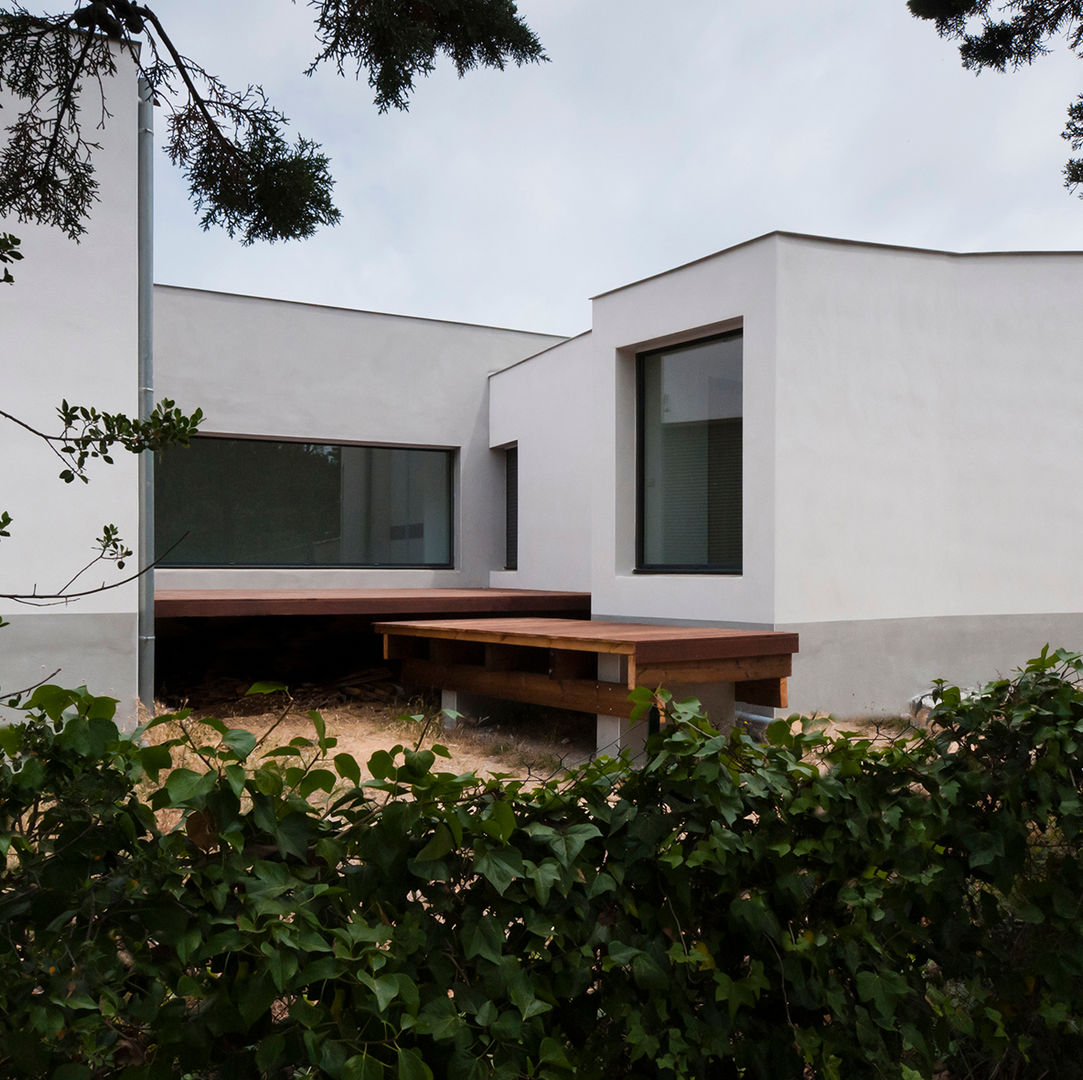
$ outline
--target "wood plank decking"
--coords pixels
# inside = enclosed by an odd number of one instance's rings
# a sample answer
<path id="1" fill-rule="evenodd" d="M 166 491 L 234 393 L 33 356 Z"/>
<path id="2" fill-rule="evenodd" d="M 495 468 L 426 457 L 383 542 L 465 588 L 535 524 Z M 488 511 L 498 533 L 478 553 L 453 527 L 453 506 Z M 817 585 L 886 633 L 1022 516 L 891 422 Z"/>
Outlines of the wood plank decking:
<path id="1" fill-rule="evenodd" d="M 627 694 L 637 685 L 670 687 L 707 683 L 733 683 L 737 700 L 778 707 L 786 706 L 786 682 L 798 644 L 797 634 L 702 627 L 590 621 L 552 618 L 446 619 L 375 623 L 373 630 L 384 635 L 385 658 L 402 661 L 404 678 L 419 684 L 624 718 L 632 713 Z M 620 681 L 598 678 L 599 658 L 609 656 L 619 661 Z"/>
<path id="2" fill-rule="evenodd" d="M 155 593 L 155 614 L 157 618 L 254 616 L 265 615 L 361 615 L 376 618 L 418 615 L 482 614 L 486 615 L 551 614 L 589 619 L 590 593 L 562 591 L 482 588 L 374 588 L 365 589 L 157 589 Z"/>

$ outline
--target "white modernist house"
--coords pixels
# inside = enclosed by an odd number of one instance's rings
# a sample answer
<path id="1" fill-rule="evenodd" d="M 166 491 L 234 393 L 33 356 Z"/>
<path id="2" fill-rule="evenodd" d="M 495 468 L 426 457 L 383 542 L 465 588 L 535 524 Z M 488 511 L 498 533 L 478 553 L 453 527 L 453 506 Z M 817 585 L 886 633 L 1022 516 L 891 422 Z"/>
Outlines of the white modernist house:
<path id="1" fill-rule="evenodd" d="M 141 510 L 138 472 L 131 458 L 94 470 L 91 485 L 64 486 L 50 452 L 16 424 L 0 425 L 5 480 L 0 505 L 16 518 L 11 538 L 0 541 L 0 592 L 52 591 L 87 560 L 93 536 L 110 520 L 130 539 L 155 522 L 158 589 L 355 589 L 400 587 L 500 587 L 590 592 L 594 618 L 796 631 L 801 639 L 789 688 L 792 709 L 893 714 L 938 675 L 964 683 L 1009 670 L 1049 643 L 1083 647 L 1083 502 L 1078 498 L 1083 452 L 1083 253 L 954 254 L 774 233 L 594 298 L 591 329 L 574 338 L 161 286 L 153 289 L 154 394 L 207 414 L 193 449 L 163 454 L 154 471 L 155 514 Z M 60 397 L 134 414 L 139 383 L 135 93 L 117 94 L 97 162 L 103 198 L 80 247 L 42 228 L 0 222 L 25 241 L 15 287 L 0 286 L 1 409 L 49 431 Z M 134 583 L 57 608 L 3 601 L 1 687 L 14 690 L 62 667 L 60 680 L 114 694 L 130 709 L 137 691 L 138 597 Z"/>
<path id="2" fill-rule="evenodd" d="M 1083 253 L 945 253 L 774 233 L 594 298 L 591 331 L 490 377 L 490 442 L 516 451 L 519 530 L 517 569 L 491 574 L 492 584 L 590 589 L 594 618 L 765 628 L 800 633 L 789 692 L 791 708 L 849 715 L 897 712 L 936 676 L 966 683 L 1009 671 L 1049 643 L 1083 648 L 1083 504 L 1077 496 L 1083 455 Z"/>

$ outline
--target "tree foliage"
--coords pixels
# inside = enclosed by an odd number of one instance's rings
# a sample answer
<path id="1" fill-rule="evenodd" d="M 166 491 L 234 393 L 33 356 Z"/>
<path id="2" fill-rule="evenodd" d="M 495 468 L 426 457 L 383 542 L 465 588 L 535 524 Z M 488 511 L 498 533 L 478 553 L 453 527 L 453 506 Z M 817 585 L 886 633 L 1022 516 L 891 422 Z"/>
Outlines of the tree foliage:
<path id="1" fill-rule="evenodd" d="M 307 237 L 319 227 L 337 222 L 328 160 L 316 142 L 300 136 L 291 142 L 286 138 L 287 117 L 271 105 L 258 84 L 234 90 L 180 51 L 151 7 L 125 0 L 87 0 L 57 15 L 35 14 L 19 3 L 0 2 L 0 87 L 22 100 L 22 111 L 7 129 L 7 144 L 0 153 L 0 214 L 51 225 L 78 239 L 98 192 L 92 156 L 99 147 L 86 132 L 83 109 L 93 109 L 92 131 L 108 120 L 103 84 L 115 72 L 119 55 L 129 55 L 167 115 L 165 148 L 171 160 L 183 170 L 204 228 L 219 226 L 245 243 Z M 479 64 L 500 68 L 545 58 L 539 42 L 518 16 L 513 0 L 433 0 L 424 4 L 405 4 L 398 0 L 315 0 L 318 53 L 309 72 L 328 60 L 342 73 L 350 66 L 368 71 L 379 109 L 407 108 L 415 77 L 432 71 L 438 53 L 450 55 L 460 75 Z"/>
<path id="2" fill-rule="evenodd" d="M 997 681 L 972 697 L 943 686 L 931 729 L 878 745 L 858 736 L 829 738 L 784 720 L 770 726 L 765 744 L 716 732 L 688 706 L 672 707 L 645 769 L 607 758 L 539 786 L 437 771 L 442 749 L 392 748 L 361 765 L 337 749 L 316 712 L 313 735 L 276 747 L 213 719 L 198 725 L 182 716 L 176 738 L 145 746 L 117 736 L 110 699 L 43 686 L 25 708 L 27 723 L 0 731 L 0 852 L 6 856 L 0 919 L 0 1075 L 33 1078 L 398 1078 L 715 1078 L 841 1080 L 1078 1076 L 1083 1044 L 1083 802 L 1083 695 L 1079 654 L 1045 652 L 1015 678 Z"/>
<path id="3" fill-rule="evenodd" d="M 434 70 L 438 53 L 450 57 L 460 78 L 479 65 L 503 70 L 509 60 L 519 65 L 544 59 L 539 40 L 519 17 L 513 0 L 442 0 L 421 4 L 404 4 L 399 0 L 313 0 L 311 5 L 317 10 L 316 35 L 320 50 L 308 73 L 328 61 L 343 75 L 353 66 L 357 75 L 367 70 L 378 110 L 407 109 L 416 76 L 426 76 Z"/>
<path id="4" fill-rule="evenodd" d="M 7 233 L 0 233 L 0 264 L 11 264 L 22 259 L 23 255 L 18 249 L 21 242 L 19 238 Z M 14 278 L 7 265 L 3 265 L 0 275 L 0 283 L 14 284 Z"/>
<path id="5" fill-rule="evenodd" d="M 964 67 L 977 71 L 989 68 L 1002 72 L 1031 64 L 1050 51 L 1050 43 L 1061 36 L 1076 55 L 1083 59 L 1083 0 L 909 0 L 908 7 L 915 17 L 933 21 L 940 36 L 959 41 L 959 51 Z M 1068 122 L 1062 134 L 1074 151 L 1083 150 L 1083 97 L 1083 93 L 1068 107 Z M 1071 158 L 1064 168 L 1065 186 L 1073 191 L 1083 185 L 1083 158 Z"/>

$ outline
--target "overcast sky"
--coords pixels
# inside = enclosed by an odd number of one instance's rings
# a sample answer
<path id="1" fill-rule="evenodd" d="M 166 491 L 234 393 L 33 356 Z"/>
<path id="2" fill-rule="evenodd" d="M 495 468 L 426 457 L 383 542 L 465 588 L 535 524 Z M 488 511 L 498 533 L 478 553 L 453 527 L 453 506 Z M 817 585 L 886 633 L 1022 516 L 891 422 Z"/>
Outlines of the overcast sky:
<path id="1" fill-rule="evenodd" d="M 589 327 L 589 297 L 774 229 L 950 250 L 1083 249 L 1083 201 L 1065 192 L 1060 172 L 1071 148 L 1060 137 L 1067 105 L 1081 89 L 1081 64 L 1062 47 L 1029 70 L 1007 75 L 964 72 L 954 47 L 907 13 L 905 0 L 774 0 L 769 4 L 708 0 L 522 0 L 518 6 L 545 46 L 550 63 L 456 78 L 447 63 L 417 87 L 409 112 L 378 115 L 367 82 L 301 74 L 314 53 L 310 9 L 281 0 L 163 0 L 157 8 L 180 49 L 232 83 L 260 82 L 297 131 L 321 143 L 331 158 L 342 222 L 305 242 L 243 248 L 219 231 L 201 232 L 181 178 L 160 153 L 156 165 L 156 280 L 165 283 L 566 334 Z"/>

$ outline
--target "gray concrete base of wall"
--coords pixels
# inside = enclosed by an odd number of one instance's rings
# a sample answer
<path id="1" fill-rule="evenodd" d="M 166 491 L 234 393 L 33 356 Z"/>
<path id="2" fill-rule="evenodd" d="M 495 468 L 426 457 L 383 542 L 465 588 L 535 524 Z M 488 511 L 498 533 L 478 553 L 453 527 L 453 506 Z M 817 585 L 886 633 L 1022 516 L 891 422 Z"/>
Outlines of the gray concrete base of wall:
<path id="1" fill-rule="evenodd" d="M 946 616 L 920 618 L 794 623 L 773 625 L 716 621 L 699 625 L 795 632 L 800 636 L 800 650 L 793 658 L 793 672 L 788 682 L 790 708 L 778 711 L 778 715 L 828 713 L 841 717 L 906 715 L 910 698 L 928 689 L 938 677 L 960 686 L 981 684 L 1010 673 L 1038 654 L 1045 644 L 1083 652 L 1083 613 L 1012 615 Z M 689 620 L 652 619 L 594 614 L 595 620 L 681 623 Z"/>
<path id="2" fill-rule="evenodd" d="M 75 688 L 85 684 L 93 694 L 118 698 L 117 725 L 130 730 L 137 723 L 137 616 L 133 613 L 84 613 L 70 610 L 62 612 L 13 613 L 6 616 L 10 624 L 0 630 L 0 689 L 10 692 L 44 681 Z"/>
<path id="3" fill-rule="evenodd" d="M 958 686 L 978 685 L 1009 674 L 1039 653 L 1045 644 L 1083 651 L 1083 613 L 968 616 L 816 623 L 780 624 L 775 629 L 799 633 L 801 650 L 795 657 L 789 687 L 791 713 L 830 713 L 841 717 L 905 714 L 911 698 L 929 688 L 938 677 Z"/>

